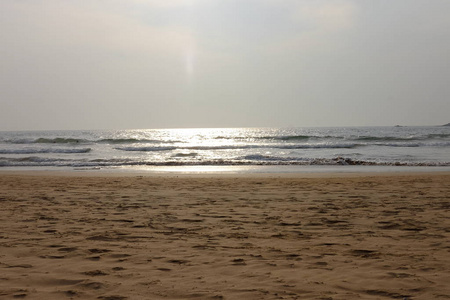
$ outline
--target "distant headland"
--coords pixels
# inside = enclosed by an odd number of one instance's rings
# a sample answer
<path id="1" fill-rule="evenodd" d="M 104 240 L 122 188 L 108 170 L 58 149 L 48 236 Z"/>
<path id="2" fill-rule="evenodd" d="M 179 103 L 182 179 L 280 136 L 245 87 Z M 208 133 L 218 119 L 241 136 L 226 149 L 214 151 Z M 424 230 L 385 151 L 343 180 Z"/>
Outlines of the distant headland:
<path id="1" fill-rule="evenodd" d="M 441 126 L 445 126 L 450 127 L 450 123 L 448 123 L 446 124 Z"/>

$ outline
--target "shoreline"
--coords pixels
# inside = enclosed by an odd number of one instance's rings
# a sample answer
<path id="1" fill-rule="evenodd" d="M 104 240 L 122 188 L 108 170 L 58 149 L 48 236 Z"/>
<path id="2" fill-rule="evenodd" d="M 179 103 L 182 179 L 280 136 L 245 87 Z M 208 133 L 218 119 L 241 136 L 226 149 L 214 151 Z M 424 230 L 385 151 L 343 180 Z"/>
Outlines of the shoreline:
<path id="1" fill-rule="evenodd" d="M 393 298 L 410 300 L 431 299 L 448 299 L 450 232 L 450 172 L 411 173 L 326 173 L 185 174 L 66 172 L 0 172 L 0 296 L 5 299 L 168 299 L 323 299 L 344 300 Z"/>
<path id="2" fill-rule="evenodd" d="M 176 176 L 212 176 L 216 177 L 225 176 L 241 176 L 248 177 L 255 176 L 259 177 L 263 176 L 304 177 L 349 176 L 353 175 L 358 176 L 387 175 L 410 174 L 443 174 L 450 173 L 450 167 L 408 166 L 305 166 L 283 166 L 163 166 L 141 167 L 99 168 L 94 169 L 86 168 L 0 168 L 0 175 L 17 174 L 54 175 L 75 176 L 79 175 L 88 176 Z"/>

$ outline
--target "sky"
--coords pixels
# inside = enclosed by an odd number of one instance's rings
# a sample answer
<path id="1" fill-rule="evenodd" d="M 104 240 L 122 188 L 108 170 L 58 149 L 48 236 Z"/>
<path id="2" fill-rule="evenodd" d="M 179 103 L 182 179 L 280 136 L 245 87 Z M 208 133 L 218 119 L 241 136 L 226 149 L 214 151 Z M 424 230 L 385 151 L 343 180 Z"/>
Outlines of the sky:
<path id="1" fill-rule="evenodd" d="M 143 128 L 368 126 L 419 125 L 440 125 L 450 122 L 450 1 L 445 0 L 113 0 L 0 0 L 0 130 L 132 129 Z"/>

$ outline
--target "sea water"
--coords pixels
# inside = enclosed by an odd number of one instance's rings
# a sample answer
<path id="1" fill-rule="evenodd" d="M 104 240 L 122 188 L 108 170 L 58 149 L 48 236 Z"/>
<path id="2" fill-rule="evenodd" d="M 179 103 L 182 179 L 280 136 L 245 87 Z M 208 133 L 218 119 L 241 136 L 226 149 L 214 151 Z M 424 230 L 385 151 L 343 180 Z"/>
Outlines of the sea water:
<path id="1" fill-rule="evenodd" d="M 364 127 L 318 128 L 236 128 L 109 130 L 0 132 L 0 169 L 56 169 L 61 168 L 82 169 L 108 169 L 165 166 L 187 167 L 198 166 L 268 166 L 332 166 L 393 166 L 406 167 L 410 166 L 443 167 L 450 167 L 450 127 L 441 126 L 431 127 Z"/>

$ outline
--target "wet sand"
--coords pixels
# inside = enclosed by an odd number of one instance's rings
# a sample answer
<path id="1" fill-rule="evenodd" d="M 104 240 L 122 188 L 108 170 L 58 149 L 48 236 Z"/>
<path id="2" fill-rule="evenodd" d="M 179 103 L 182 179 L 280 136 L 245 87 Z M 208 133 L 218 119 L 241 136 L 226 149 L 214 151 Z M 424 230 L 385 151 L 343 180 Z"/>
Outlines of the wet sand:
<path id="1" fill-rule="evenodd" d="M 106 175 L 79 174 L 75 172 L 65 174 L 32 172 L 26 173 L 2 172 L 0 179 L 0 299 L 9 299 L 274 299 L 450 299 L 450 173 L 319 175 L 309 176 L 291 174 L 279 175 L 151 176 L 110 174 Z"/>

